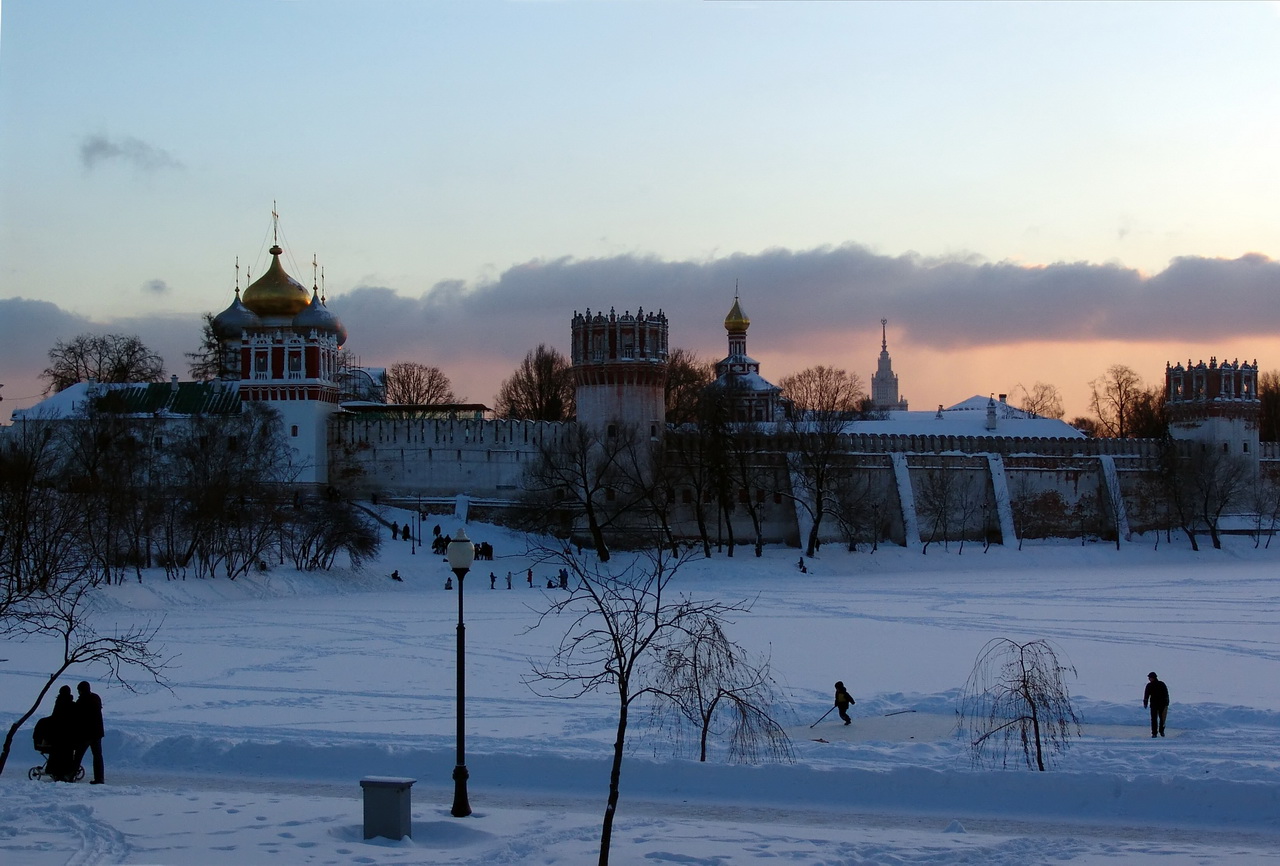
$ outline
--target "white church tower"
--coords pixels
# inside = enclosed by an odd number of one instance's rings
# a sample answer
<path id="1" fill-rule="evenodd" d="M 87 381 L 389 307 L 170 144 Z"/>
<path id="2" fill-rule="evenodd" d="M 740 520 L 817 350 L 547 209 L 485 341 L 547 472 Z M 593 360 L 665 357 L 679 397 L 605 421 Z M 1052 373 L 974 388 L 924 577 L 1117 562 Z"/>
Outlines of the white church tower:
<path id="1" fill-rule="evenodd" d="M 285 439 L 292 447 L 299 472 L 296 482 L 322 484 L 328 481 L 327 420 L 338 409 L 339 391 L 336 379 L 339 348 L 346 342 L 346 328 L 327 308 L 317 286 L 309 292 L 283 269 L 277 235 L 269 252 L 273 257 L 266 273 L 246 288 L 242 299 L 238 287 L 232 304 L 213 319 L 213 330 L 224 347 L 224 379 L 238 381 L 241 401 L 262 403 L 276 410 L 281 417 Z"/>

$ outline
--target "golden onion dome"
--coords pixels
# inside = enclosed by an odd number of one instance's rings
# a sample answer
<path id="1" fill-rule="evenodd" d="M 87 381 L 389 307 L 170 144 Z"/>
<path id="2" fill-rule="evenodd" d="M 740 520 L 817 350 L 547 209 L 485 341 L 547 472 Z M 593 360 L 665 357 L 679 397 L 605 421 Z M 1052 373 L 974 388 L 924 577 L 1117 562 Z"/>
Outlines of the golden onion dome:
<path id="1" fill-rule="evenodd" d="M 731 309 L 725 320 L 725 327 L 728 332 L 744 332 L 749 328 L 750 320 L 743 312 L 738 298 L 735 295 L 735 299 Z"/>
<path id="2" fill-rule="evenodd" d="M 309 304 L 310 296 L 304 287 L 286 273 L 278 258 L 283 251 L 278 245 L 273 245 L 270 250 L 272 261 L 266 273 L 247 288 L 243 295 L 243 305 L 259 316 L 295 316 Z"/>

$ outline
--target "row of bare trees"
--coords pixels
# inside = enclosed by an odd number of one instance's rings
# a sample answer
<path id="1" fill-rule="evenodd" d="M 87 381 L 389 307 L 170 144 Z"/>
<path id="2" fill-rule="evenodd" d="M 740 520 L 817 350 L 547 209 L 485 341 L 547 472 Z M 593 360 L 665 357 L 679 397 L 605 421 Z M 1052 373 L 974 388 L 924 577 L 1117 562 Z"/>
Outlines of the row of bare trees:
<path id="1" fill-rule="evenodd" d="M 10 639 L 53 638 L 62 648 L 62 655 L 28 711 L 10 728 L 0 755 L 1 771 L 16 732 L 34 712 L 59 676 L 74 666 L 98 665 L 125 687 L 133 687 L 122 672 L 132 668 L 163 684 L 164 661 L 151 645 L 160 627 L 146 625 L 103 636 L 95 629 L 91 599 L 101 586 L 133 574 L 140 582 L 146 568 L 162 567 L 169 578 L 225 576 L 232 579 L 272 562 L 290 562 L 299 569 L 329 569 L 342 554 L 355 566 L 376 555 L 381 539 L 376 527 L 361 512 L 337 498 L 312 499 L 288 487 L 295 464 L 274 411 L 247 403 L 239 414 L 171 420 L 145 419 L 92 407 L 76 418 L 56 420 L 30 418 L 4 430 L 0 440 L 0 634 Z"/>

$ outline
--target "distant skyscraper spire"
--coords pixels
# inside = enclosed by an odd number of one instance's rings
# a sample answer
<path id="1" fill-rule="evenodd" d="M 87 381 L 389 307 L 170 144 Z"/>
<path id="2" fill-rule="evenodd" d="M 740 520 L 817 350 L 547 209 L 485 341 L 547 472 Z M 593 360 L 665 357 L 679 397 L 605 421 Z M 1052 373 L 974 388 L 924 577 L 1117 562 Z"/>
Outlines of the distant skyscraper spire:
<path id="1" fill-rule="evenodd" d="M 875 408 L 883 410 L 904 410 L 908 409 L 907 400 L 899 398 L 898 387 L 898 377 L 893 371 L 890 357 L 887 348 L 887 319 L 882 317 L 882 347 L 878 360 L 876 373 L 872 378 L 872 402 Z"/>

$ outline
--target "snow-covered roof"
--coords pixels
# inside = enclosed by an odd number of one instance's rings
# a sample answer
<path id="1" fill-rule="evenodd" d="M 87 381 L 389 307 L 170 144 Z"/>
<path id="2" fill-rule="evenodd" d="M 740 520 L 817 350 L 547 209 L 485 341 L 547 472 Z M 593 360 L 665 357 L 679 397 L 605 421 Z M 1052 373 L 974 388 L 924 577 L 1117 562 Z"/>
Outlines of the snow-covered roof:
<path id="1" fill-rule="evenodd" d="M 950 407 L 931 411 L 889 411 L 887 419 L 850 422 L 845 431 L 851 433 L 898 435 L 935 435 L 1044 438 L 1084 438 L 1084 434 L 1062 420 L 1040 417 L 993 398 L 976 395 Z M 988 406 L 994 404 L 996 423 L 995 429 L 987 429 Z"/>
<path id="2" fill-rule="evenodd" d="M 138 415 L 153 415 L 234 414 L 240 410 L 239 382 L 209 381 L 211 382 L 103 383 L 78 382 L 27 409 L 14 410 L 11 420 L 57 420 L 75 417 L 96 399 L 100 409 L 121 414 Z"/>

